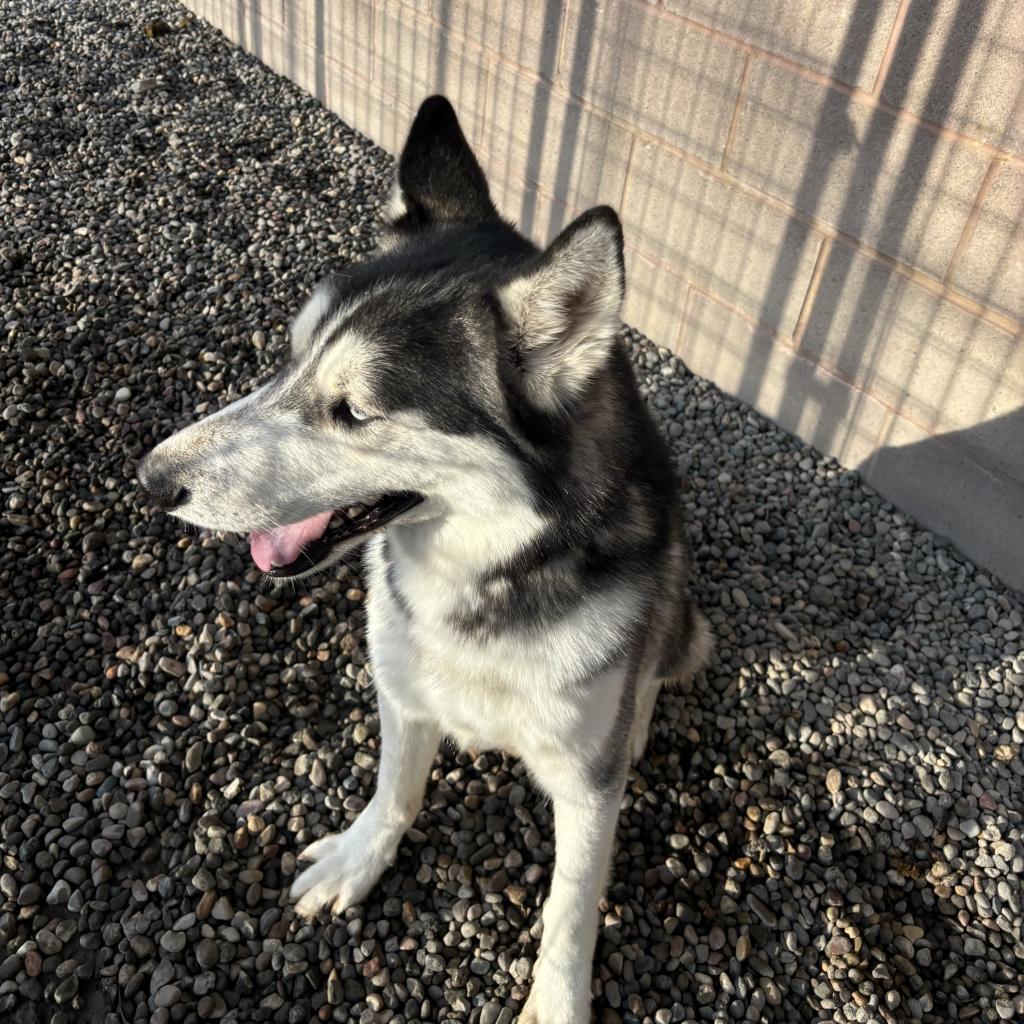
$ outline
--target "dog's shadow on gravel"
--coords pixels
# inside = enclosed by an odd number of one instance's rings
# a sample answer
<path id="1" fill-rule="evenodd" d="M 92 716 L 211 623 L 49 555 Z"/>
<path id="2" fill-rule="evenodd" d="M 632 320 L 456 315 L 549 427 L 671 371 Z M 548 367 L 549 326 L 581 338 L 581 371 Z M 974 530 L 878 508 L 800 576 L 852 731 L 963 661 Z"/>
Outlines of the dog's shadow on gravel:
<path id="1" fill-rule="evenodd" d="M 1002 961 L 986 966 L 989 979 L 1013 997 L 1024 952 L 1008 920 L 993 909 L 1018 886 L 995 881 L 1020 860 L 1020 848 L 1002 838 L 1007 820 L 1021 824 L 1020 784 L 1013 771 L 1021 749 L 975 715 L 981 689 L 980 706 L 992 706 L 1011 658 L 990 643 L 965 641 L 981 620 L 1019 615 L 1019 609 L 978 596 L 978 582 L 938 552 L 939 563 L 958 578 L 932 601 L 908 602 L 879 567 L 838 559 L 835 573 L 810 585 L 802 573 L 750 569 L 705 589 L 701 596 L 719 641 L 711 667 L 684 691 L 662 692 L 650 747 L 629 783 L 609 904 L 643 904 L 685 938 L 667 948 L 684 968 L 676 984 L 693 988 L 701 1006 L 723 998 L 712 982 L 724 972 L 733 979 L 738 1013 L 757 988 L 766 1013 L 788 1020 L 851 1005 L 874 1007 L 885 1021 L 938 1020 L 978 1005 L 970 983 L 956 982 L 986 944 L 1002 951 Z M 621 934 L 606 930 L 597 963 L 609 963 Z M 967 876 L 976 865 L 994 879 L 982 892 Z M 980 903 L 964 902 L 969 890 L 980 894 Z"/>

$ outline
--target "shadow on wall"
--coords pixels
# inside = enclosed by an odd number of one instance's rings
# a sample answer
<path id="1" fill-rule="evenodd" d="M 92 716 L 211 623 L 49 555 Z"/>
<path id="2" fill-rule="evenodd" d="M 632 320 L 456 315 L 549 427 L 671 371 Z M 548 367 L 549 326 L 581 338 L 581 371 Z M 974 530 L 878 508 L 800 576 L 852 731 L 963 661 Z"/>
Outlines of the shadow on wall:
<path id="1" fill-rule="evenodd" d="M 989 423 L 1019 425 L 1014 412 L 1024 398 L 1024 341 L 943 298 L 957 261 L 991 266 L 1004 294 L 1013 224 L 991 231 L 981 256 L 968 247 L 975 200 L 1003 174 L 998 159 L 892 115 L 905 107 L 974 135 L 1021 104 L 1020 92 L 992 100 L 979 65 L 1024 60 L 1013 41 L 1019 15 L 1008 0 L 835 0 L 836 16 L 819 16 L 805 3 L 734 9 L 712 0 L 667 6 L 837 80 L 833 89 L 677 21 L 668 33 L 663 13 L 640 3 L 596 4 L 555 0 L 487 5 L 437 0 L 428 17 L 406 8 L 366 5 L 281 4 L 286 50 L 282 70 L 391 148 L 421 99 L 433 90 L 451 94 L 492 182 L 495 199 L 533 238 L 547 240 L 585 207 L 605 201 L 621 209 L 630 246 L 630 292 L 639 297 L 633 318 L 660 343 L 677 348 L 692 368 L 846 464 L 859 466 L 868 481 L 1001 574 L 1009 563 L 1017 481 L 1024 480 L 1024 434 L 1015 441 Z M 970 486 L 955 488 L 925 468 L 962 465 L 964 480 L 983 477 L 1001 544 L 951 500 L 955 491 L 968 501 Z M 242 45 L 270 63 L 273 41 L 260 35 L 261 16 L 279 10 L 268 0 L 239 0 L 233 29 Z M 849 243 L 855 238 L 919 271 L 916 281 Z M 348 78 L 344 62 L 366 48 L 367 82 Z M 994 143 L 1012 150 L 1017 131 L 1007 127 Z M 914 459 L 921 459 L 914 489 L 904 486 Z M 837 227 L 842 234 L 833 240 L 812 219 Z"/>
<path id="2" fill-rule="evenodd" d="M 928 524 L 933 531 L 946 536 L 953 534 L 967 514 L 973 517 L 975 525 L 971 554 L 982 564 L 990 565 L 1006 582 L 1024 591 L 1024 484 L 978 464 L 969 457 L 974 451 L 984 452 L 1024 442 L 1024 406 L 1016 411 L 963 430 L 930 437 L 910 444 L 882 447 L 856 468 L 868 479 L 873 480 L 891 501 Z M 1010 513 L 994 521 L 990 513 L 994 504 L 1005 504 Z"/>
<path id="3" fill-rule="evenodd" d="M 824 252 L 820 287 L 796 340 L 797 350 L 856 388 L 831 389 L 825 426 L 810 435 L 823 451 L 838 451 L 847 441 L 835 431 L 853 431 L 865 419 L 850 408 L 852 402 L 879 403 L 865 418 L 894 409 L 874 443 L 884 445 L 888 435 L 916 435 L 919 441 L 882 447 L 858 465 L 866 480 L 930 528 L 955 538 L 969 556 L 994 568 L 1010 584 L 1024 589 L 1024 416 L 1020 407 L 1024 386 L 1020 339 L 993 329 L 914 286 L 881 262 L 869 261 L 838 242 Z M 804 168 L 795 205 L 806 213 L 823 215 L 854 237 L 870 236 L 871 220 L 881 225 L 875 245 L 898 257 L 909 243 L 912 259 L 937 275 L 942 265 L 930 266 L 929 239 L 942 233 L 938 199 L 931 210 L 921 183 L 937 174 L 941 189 L 955 191 L 953 159 L 937 135 L 919 130 L 902 140 L 899 123 L 880 106 L 861 129 L 849 129 L 858 151 L 838 213 L 821 212 L 831 164 L 840 150 L 815 146 Z M 987 0 L 960 0 L 943 30 L 946 36 L 928 72 L 930 79 L 921 104 L 931 120 L 944 125 L 950 116 L 979 35 Z M 934 22 L 941 6 L 929 0 L 913 0 L 891 63 L 878 89 L 893 107 L 904 107 L 928 43 L 934 43 Z M 782 395 L 777 398 L 777 415 L 786 425 L 798 419 L 815 395 L 795 360 L 787 371 Z M 845 117 L 849 101 L 835 91 L 821 109 L 814 139 L 835 138 L 834 119 Z M 871 0 L 859 0 L 843 50 L 859 63 L 864 19 L 881 8 Z M 745 365 L 741 392 L 757 405 L 765 367 L 756 349 Z M 787 288 L 792 267 L 780 257 L 768 289 L 769 297 Z M 759 323 L 777 332 L 781 325 L 762 312 Z M 961 426 L 930 437 L 926 431 Z M 878 213 L 875 194 L 885 198 Z"/>
<path id="4" fill-rule="evenodd" d="M 856 148 L 857 156 L 851 169 L 845 199 L 833 204 L 839 212 L 828 216 L 853 237 L 862 237 L 873 210 L 875 192 L 888 195 L 878 221 L 883 225 L 880 248 L 898 251 L 918 203 L 918 189 L 938 151 L 938 137 L 927 132 L 914 132 L 890 185 L 879 179 L 891 176 L 887 155 L 895 140 L 896 121 L 885 110 L 876 107 L 865 127 L 852 122 L 849 98 L 831 89 L 819 112 L 814 134 L 816 142 L 804 167 L 793 205 L 808 214 L 817 215 L 825 202 L 833 167 L 845 149 Z M 830 294 L 815 298 L 801 348 L 809 349 L 827 342 L 841 351 L 844 362 L 861 366 L 878 358 L 867 350 L 890 272 L 883 264 L 873 264 L 860 282 L 854 280 L 852 253 L 839 245 L 823 254 Z M 932 76 L 932 90 L 942 108 L 935 115 L 940 122 L 956 89 L 949 84 L 958 80 L 978 34 L 979 20 L 972 15 L 973 0 L 960 0 L 956 17 Z M 847 64 L 859 69 L 866 54 L 865 40 L 872 38 L 869 26 L 881 10 L 877 0 L 859 0 L 841 49 Z M 934 0 L 914 0 L 907 17 L 923 26 L 910 45 L 899 47 L 900 76 L 912 80 L 936 7 Z M 781 405 L 788 420 L 798 416 L 809 397 L 792 371 L 787 375 Z M 846 287 L 860 288 L 852 307 L 862 313 L 853 331 L 835 321 Z M 781 256 L 773 271 L 767 294 L 774 295 L 793 286 L 793 266 Z M 752 402 L 757 403 L 764 368 L 762 359 L 755 355 L 744 369 L 744 392 L 753 394 Z M 760 323 L 775 333 L 783 326 L 770 314 L 761 316 Z M 830 434 L 818 442 L 822 450 L 831 450 L 836 439 Z M 834 424 L 844 422 L 846 410 L 831 410 Z M 850 392 L 842 390 L 839 400 L 846 406 Z M 891 98 L 900 107 L 903 92 Z M 795 221 L 788 230 L 804 230 Z M 894 76 L 895 60 L 886 77 Z"/>
<path id="5" fill-rule="evenodd" d="M 698 150 L 698 121 L 678 120 L 682 148 L 701 157 L 707 169 L 639 145 L 623 200 L 627 231 L 642 250 L 629 284 L 644 289 L 646 273 L 657 341 L 675 344 L 690 367 L 848 465 L 859 465 L 867 481 L 1018 587 L 1024 587 L 1024 573 L 1013 569 L 1024 546 L 1019 510 L 1024 468 L 1024 436 L 1017 413 L 1024 397 L 1024 341 L 1019 326 L 993 326 L 942 294 L 964 262 L 980 203 L 1003 164 L 987 153 L 894 116 L 893 109 L 921 110 L 930 122 L 976 129 L 978 64 L 1002 59 L 1024 67 L 1012 28 L 1020 16 L 1003 0 L 912 0 L 906 6 L 870 0 L 837 3 L 845 27 L 827 67 L 861 91 L 859 100 L 841 87 L 823 88 L 755 56 L 744 69 L 740 97 L 721 161 Z M 615 5 L 617 25 L 611 37 L 639 43 L 640 57 L 622 56 L 600 87 L 615 98 L 617 81 L 630 79 L 630 97 L 657 75 L 658 41 L 643 39 L 637 6 Z M 707 41 L 708 52 L 676 53 L 683 81 L 696 61 L 705 95 L 731 87 Z M 689 284 L 682 327 L 675 336 L 662 307 L 679 270 Z M 729 180 L 734 177 L 797 209 L 804 218 L 786 216 L 749 198 Z M 984 257 L 993 268 L 1010 257 L 1014 224 L 1002 224 Z M 919 272 L 914 279 L 848 241 L 856 238 Z M 606 47 L 587 63 L 607 69 L 611 58 L 604 30 L 580 35 Z M 971 492 L 984 484 L 987 523 L 972 511 Z M 806 218 L 818 218 L 843 232 L 838 238 L 823 237 Z M 1020 74 L 1007 82 L 1011 109 L 1021 107 Z M 765 31 L 750 11 L 735 33 Z M 710 5 L 696 0 L 684 10 L 699 20 Z M 865 92 L 884 102 L 863 102 Z M 882 445 L 888 456 L 870 457 Z"/>

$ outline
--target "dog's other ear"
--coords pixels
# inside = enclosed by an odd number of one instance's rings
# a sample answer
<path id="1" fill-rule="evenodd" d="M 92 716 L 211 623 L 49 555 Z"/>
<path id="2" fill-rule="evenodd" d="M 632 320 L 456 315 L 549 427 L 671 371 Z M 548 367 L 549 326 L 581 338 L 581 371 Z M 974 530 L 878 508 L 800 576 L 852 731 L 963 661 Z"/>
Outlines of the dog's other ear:
<path id="1" fill-rule="evenodd" d="M 318 283 L 304 305 L 289 326 L 292 358 L 297 360 L 302 358 L 308 349 L 313 338 L 324 325 L 331 307 L 332 280 L 329 276 Z"/>
<path id="2" fill-rule="evenodd" d="M 522 369 L 527 397 L 537 406 L 548 411 L 567 411 L 606 361 L 621 326 L 620 314 L 624 291 L 623 235 L 619 219 L 613 209 L 603 206 L 588 210 L 562 231 L 547 250 L 498 291 L 499 302 L 512 327 L 514 343 Z"/>
<path id="3" fill-rule="evenodd" d="M 499 217 L 490 197 L 486 178 L 463 133 L 452 105 L 445 97 L 437 95 L 424 100 L 416 116 L 400 158 L 396 183 L 389 206 L 389 215 L 393 227 L 414 229 L 432 224 L 472 224 Z"/>

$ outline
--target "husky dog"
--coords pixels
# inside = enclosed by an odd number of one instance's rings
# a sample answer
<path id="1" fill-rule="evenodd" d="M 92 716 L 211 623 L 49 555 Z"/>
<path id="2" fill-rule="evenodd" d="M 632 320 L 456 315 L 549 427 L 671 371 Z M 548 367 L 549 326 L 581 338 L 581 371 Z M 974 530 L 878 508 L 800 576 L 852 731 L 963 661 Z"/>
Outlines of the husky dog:
<path id="1" fill-rule="evenodd" d="M 363 901 L 394 860 L 403 835 L 417 815 L 440 741 L 514 752 L 554 806 L 556 857 L 536 971 L 521 1021 L 573 1024 L 589 1020 L 591 963 L 627 767 L 642 755 L 660 685 L 691 678 L 706 662 L 712 645 L 707 623 L 688 595 L 689 560 L 674 479 L 665 446 L 639 395 L 620 336 L 624 280 L 622 231 L 616 213 L 604 206 L 586 211 L 541 252 L 498 215 L 482 171 L 446 98 L 434 97 L 422 103 L 401 156 L 388 224 L 376 258 L 328 277 L 315 290 L 291 326 L 291 356 L 275 380 L 164 441 L 140 464 L 139 480 L 154 501 L 200 527 L 248 533 L 254 563 L 274 580 L 318 573 L 361 544 L 369 580 L 368 641 L 379 705 L 381 744 L 377 790 L 355 824 L 312 843 L 301 856 L 312 863 L 291 887 L 300 915 L 337 912 Z"/>

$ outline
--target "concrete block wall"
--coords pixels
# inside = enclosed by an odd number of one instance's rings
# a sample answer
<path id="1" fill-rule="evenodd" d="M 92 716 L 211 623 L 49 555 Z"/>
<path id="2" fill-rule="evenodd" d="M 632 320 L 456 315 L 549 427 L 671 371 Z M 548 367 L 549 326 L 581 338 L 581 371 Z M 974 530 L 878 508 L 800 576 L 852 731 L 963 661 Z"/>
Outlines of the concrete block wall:
<path id="1" fill-rule="evenodd" d="M 434 91 L 449 94 L 487 171 L 499 206 L 538 241 L 545 241 L 583 208 L 604 201 L 621 210 L 628 247 L 627 320 L 679 354 L 689 366 L 852 468 L 887 496 L 1018 588 L 1024 584 L 1024 4 L 1015 0 L 422 0 L 187 0 L 188 6 L 394 154 L 421 99 Z"/>

